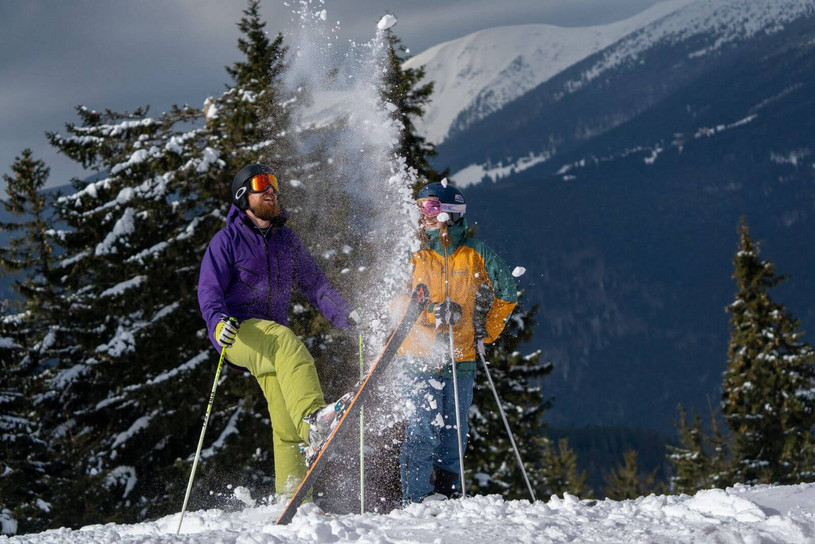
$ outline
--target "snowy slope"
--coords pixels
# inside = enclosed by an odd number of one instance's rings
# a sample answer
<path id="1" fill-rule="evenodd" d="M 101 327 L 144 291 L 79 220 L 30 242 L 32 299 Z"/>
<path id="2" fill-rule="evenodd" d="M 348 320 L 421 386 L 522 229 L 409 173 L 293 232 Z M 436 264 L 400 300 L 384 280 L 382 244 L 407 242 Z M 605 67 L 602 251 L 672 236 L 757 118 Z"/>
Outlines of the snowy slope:
<path id="1" fill-rule="evenodd" d="M 630 18 L 603 26 L 569 28 L 540 24 L 497 27 L 480 31 L 459 39 L 437 45 L 406 61 L 405 68 L 426 67 L 426 81 L 435 81 L 434 94 L 426 115 L 417 125 L 419 132 L 434 143 L 441 143 L 452 132 L 461 131 L 474 122 L 494 112 L 566 68 L 641 28 L 687 5 L 691 0 L 671 0 L 656 5 Z"/>
<path id="2" fill-rule="evenodd" d="M 600 59 L 581 74 L 581 78 L 567 83 L 567 88 L 573 92 L 579 90 L 586 83 L 595 79 L 607 71 L 628 62 L 635 62 L 644 51 L 660 45 L 679 43 L 701 35 L 711 35 L 709 43 L 688 55 L 691 59 L 713 54 L 732 42 L 749 39 L 760 33 L 770 34 L 783 30 L 785 25 L 801 17 L 815 13 L 815 0 L 695 0 L 688 5 L 622 39 L 600 55 Z"/>
<path id="3" fill-rule="evenodd" d="M 580 501 L 574 496 L 552 497 L 548 502 L 504 501 L 499 496 L 480 496 L 463 500 L 414 505 L 385 515 L 326 515 L 313 505 L 303 505 L 290 526 L 277 527 L 273 523 L 281 509 L 281 505 L 249 506 L 241 512 L 229 513 L 219 510 L 191 512 L 185 518 L 181 536 L 175 536 L 179 515 L 134 525 L 95 525 L 72 531 L 64 529 L 10 538 L 0 537 L 0 542 L 34 544 L 99 544 L 112 542 L 154 544 L 174 542 L 260 544 L 292 542 L 431 543 L 568 543 L 687 543 L 710 542 L 779 543 L 792 544 L 812 542 L 815 537 L 815 483 L 795 486 L 773 487 L 763 486 L 701 491 L 694 496 L 652 496 L 626 501 Z"/>

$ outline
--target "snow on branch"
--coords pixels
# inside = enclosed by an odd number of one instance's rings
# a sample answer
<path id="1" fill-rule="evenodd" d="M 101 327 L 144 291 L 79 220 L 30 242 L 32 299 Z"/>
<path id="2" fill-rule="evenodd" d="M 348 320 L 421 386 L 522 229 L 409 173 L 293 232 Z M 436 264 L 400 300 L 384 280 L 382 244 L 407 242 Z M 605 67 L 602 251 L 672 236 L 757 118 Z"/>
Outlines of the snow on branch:
<path id="1" fill-rule="evenodd" d="M 135 486 L 137 481 L 136 470 L 133 466 L 119 466 L 111 471 L 106 475 L 105 482 L 106 487 L 110 488 L 119 485 L 124 485 L 124 490 L 122 498 L 126 498 Z"/>
<path id="2" fill-rule="evenodd" d="M 143 275 L 140 275 L 115 285 L 99 294 L 99 298 L 104 298 L 114 296 L 118 296 L 122 294 L 126 291 L 142 284 L 147 280 L 147 276 Z"/>
<path id="3" fill-rule="evenodd" d="M 132 208 L 127 208 L 122 215 L 116 222 L 112 230 L 101 243 L 96 246 L 95 253 L 98 256 L 108 254 L 117 253 L 117 249 L 114 244 L 123 237 L 135 231 L 135 210 Z"/>
<path id="4" fill-rule="evenodd" d="M 125 431 L 117 435 L 111 447 L 112 450 L 123 444 L 142 430 L 147 428 L 150 422 L 157 412 L 152 412 L 139 418 Z"/>
<path id="5" fill-rule="evenodd" d="M 239 431 L 237 427 L 237 421 L 244 411 L 242 406 L 238 406 L 224 429 L 212 446 L 206 449 L 201 452 L 201 458 L 204 459 L 209 458 L 216 454 L 218 450 L 223 448 L 227 437 L 234 434 L 239 434 Z"/>

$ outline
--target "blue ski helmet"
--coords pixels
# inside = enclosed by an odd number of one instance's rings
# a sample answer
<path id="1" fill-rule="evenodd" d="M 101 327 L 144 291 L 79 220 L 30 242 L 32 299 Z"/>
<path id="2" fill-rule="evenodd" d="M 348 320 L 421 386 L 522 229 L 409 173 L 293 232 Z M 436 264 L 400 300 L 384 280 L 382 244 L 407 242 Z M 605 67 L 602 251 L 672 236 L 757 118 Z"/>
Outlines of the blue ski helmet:
<path id="1" fill-rule="evenodd" d="M 245 210 L 249 207 L 248 196 L 249 183 L 253 177 L 263 173 L 274 175 L 274 171 L 270 167 L 263 164 L 255 163 L 242 168 L 235 176 L 232 183 L 232 202 L 240 209 Z"/>
<path id="2" fill-rule="evenodd" d="M 425 185 L 419 192 L 417 199 L 420 201 L 427 198 L 436 197 L 441 204 L 441 211 L 447 213 L 450 217 L 450 224 L 458 223 L 464 217 L 466 210 L 466 205 L 463 193 L 451 184 L 445 184 L 436 182 Z"/>

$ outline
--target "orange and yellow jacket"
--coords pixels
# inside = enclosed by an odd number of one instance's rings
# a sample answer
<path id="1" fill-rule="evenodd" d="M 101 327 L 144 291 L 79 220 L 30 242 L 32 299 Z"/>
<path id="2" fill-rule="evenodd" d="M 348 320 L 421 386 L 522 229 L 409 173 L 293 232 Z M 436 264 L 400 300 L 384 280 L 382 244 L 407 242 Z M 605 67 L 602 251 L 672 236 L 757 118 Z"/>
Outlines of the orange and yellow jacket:
<path id="1" fill-rule="evenodd" d="M 456 362 L 473 362 L 476 358 L 473 318 L 475 294 L 480 285 L 485 282 L 491 286 L 494 294 L 492 305 L 486 317 L 487 343 L 494 341 L 504 329 L 506 322 L 517 303 L 517 289 L 507 264 L 488 246 L 482 241 L 466 237 L 467 223 L 463 221 L 458 224 L 448 227 L 449 241 L 448 247 L 444 247 L 440 239 L 440 230 L 428 230 L 429 243 L 413 254 L 410 260 L 412 268 L 411 289 L 419 283 L 424 283 L 429 287 L 431 303 L 401 346 L 399 354 L 417 357 L 428 357 L 438 352 L 438 342 L 447 343 L 448 326 L 442 324 L 437 328 L 434 313 L 436 305 L 444 301 L 447 296 L 462 307 L 462 318 L 453 328 L 453 343 Z"/>

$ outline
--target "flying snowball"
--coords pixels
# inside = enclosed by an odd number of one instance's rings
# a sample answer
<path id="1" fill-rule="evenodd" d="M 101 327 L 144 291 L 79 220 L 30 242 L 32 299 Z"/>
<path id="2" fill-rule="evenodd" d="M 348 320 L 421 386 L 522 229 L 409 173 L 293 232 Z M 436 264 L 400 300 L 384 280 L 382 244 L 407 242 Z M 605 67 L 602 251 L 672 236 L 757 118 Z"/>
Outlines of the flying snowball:
<path id="1" fill-rule="evenodd" d="M 518 266 L 512 271 L 512 276 L 517 278 L 525 274 L 526 270 L 524 267 Z"/>
<path id="2" fill-rule="evenodd" d="M 324 21 L 327 20 L 327 10 L 323 9 L 319 14 L 320 19 Z"/>
<path id="3" fill-rule="evenodd" d="M 441 182 L 442 185 L 445 189 L 448 185 L 448 181 L 447 178 L 443 178 Z"/>
<path id="4" fill-rule="evenodd" d="M 386 30 L 392 27 L 397 23 L 397 18 L 390 14 L 387 14 L 381 18 L 376 27 L 380 30 Z"/>
<path id="5" fill-rule="evenodd" d="M 442 212 L 438 214 L 437 219 L 440 222 L 445 222 L 449 221 L 450 217 L 446 212 Z"/>

